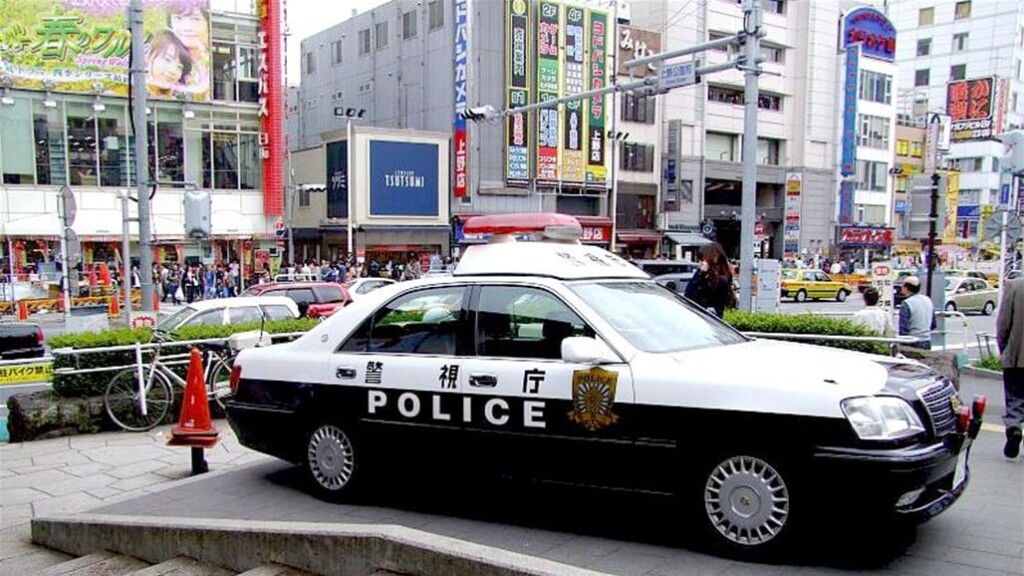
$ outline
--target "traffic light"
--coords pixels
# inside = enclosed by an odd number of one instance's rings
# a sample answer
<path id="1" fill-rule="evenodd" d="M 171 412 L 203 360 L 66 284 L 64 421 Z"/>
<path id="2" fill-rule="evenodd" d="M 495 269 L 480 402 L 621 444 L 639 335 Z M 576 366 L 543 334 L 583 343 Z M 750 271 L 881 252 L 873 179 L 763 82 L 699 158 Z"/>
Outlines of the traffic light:
<path id="1" fill-rule="evenodd" d="M 497 113 L 493 106 L 489 105 L 479 107 L 467 108 L 462 111 L 460 115 L 463 119 L 475 122 L 492 119 L 497 117 Z"/>

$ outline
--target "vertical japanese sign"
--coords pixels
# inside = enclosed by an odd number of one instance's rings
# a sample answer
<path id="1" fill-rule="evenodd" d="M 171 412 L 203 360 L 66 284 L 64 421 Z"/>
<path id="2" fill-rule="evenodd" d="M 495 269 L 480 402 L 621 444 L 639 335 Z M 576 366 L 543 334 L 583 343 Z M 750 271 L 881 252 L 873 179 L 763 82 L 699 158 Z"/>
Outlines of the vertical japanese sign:
<path id="1" fill-rule="evenodd" d="M 853 224 L 855 193 L 855 183 L 851 180 L 844 180 L 840 182 L 839 201 L 839 207 L 838 221 L 840 225 L 848 225 Z"/>
<path id="2" fill-rule="evenodd" d="M 537 83 L 538 101 L 543 102 L 557 99 L 560 91 L 560 68 L 559 63 L 560 45 L 559 41 L 561 13 L 561 4 L 545 0 L 540 2 L 537 17 Z M 559 112 L 556 108 L 538 110 L 536 178 L 543 181 L 556 181 L 558 176 Z"/>
<path id="3" fill-rule="evenodd" d="M 799 247 L 801 223 L 802 173 L 787 173 L 784 208 L 784 258 L 790 259 L 799 258 Z"/>
<path id="4" fill-rule="evenodd" d="M 856 129 L 860 49 L 860 44 L 851 44 L 846 49 L 846 60 L 844 76 L 844 90 L 843 127 L 841 143 L 841 176 L 850 176 L 856 173 Z"/>
<path id="5" fill-rule="evenodd" d="M 346 140 L 327 143 L 325 151 L 327 194 L 327 218 L 347 218 L 349 201 L 348 166 L 348 144 Z"/>
<path id="6" fill-rule="evenodd" d="M 996 80 L 993 76 L 976 79 L 950 82 L 947 87 L 947 111 L 951 119 L 951 131 L 950 138 L 953 143 L 992 138 L 996 133 L 994 129 L 995 95 Z"/>
<path id="7" fill-rule="evenodd" d="M 512 109 L 528 105 L 530 92 L 529 39 L 529 14 L 530 4 L 525 0 L 507 0 L 506 75 L 506 109 Z M 513 114 L 506 120 L 506 141 L 507 145 L 506 164 L 506 181 L 520 183 L 527 182 L 530 177 L 530 151 L 528 114 Z"/>
<path id="8" fill-rule="evenodd" d="M 591 97 L 587 102 L 587 157 L 586 180 L 588 184 L 602 184 L 606 181 L 605 152 L 606 139 L 605 128 L 605 95 Z M 606 81 L 607 13 L 587 10 L 590 47 L 589 57 L 587 90 L 604 88 Z"/>
<path id="9" fill-rule="evenodd" d="M 283 212 L 283 158 L 285 152 L 283 148 L 283 126 L 282 51 L 281 0 L 257 0 L 256 4 L 260 25 L 258 36 L 258 115 L 260 120 L 259 149 L 263 165 L 263 195 L 265 216 L 281 216 Z"/>
<path id="10" fill-rule="evenodd" d="M 462 116 L 467 104 L 468 36 L 468 0 L 453 0 L 454 19 L 454 134 L 454 196 L 458 198 L 468 196 L 468 147 L 466 121 Z"/>
<path id="11" fill-rule="evenodd" d="M 583 93 L 585 83 L 585 54 L 586 50 L 584 10 L 574 6 L 567 6 L 564 30 L 565 49 L 562 53 L 564 74 L 563 87 L 563 94 L 568 95 Z M 584 146 L 584 118 L 583 103 L 579 101 L 565 103 L 563 114 L 563 131 L 561 165 L 561 180 L 570 182 L 583 183 L 585 167 Z"/>
<path id="12" fill-rule="evenodd" d="M 959 172 L 949 172 L 946 179 L 947 183 L 947 188 L 945 192 L 945 201 L 946 207 L 945 220 L 942 235 L 942 239 L 944 243 L 948 243 L 955 244 L 957 240 L 957 230 L 959 195 Z"/>
<path id="13" fill-rule="evenodd" d="M 878 306 L 887 310 L 892 310 L 894 306 L 894 269 L 891 261 L 875 262 L 872 267 L 871 278 L 871 285 L 879 292 L 879 299 Z"/>

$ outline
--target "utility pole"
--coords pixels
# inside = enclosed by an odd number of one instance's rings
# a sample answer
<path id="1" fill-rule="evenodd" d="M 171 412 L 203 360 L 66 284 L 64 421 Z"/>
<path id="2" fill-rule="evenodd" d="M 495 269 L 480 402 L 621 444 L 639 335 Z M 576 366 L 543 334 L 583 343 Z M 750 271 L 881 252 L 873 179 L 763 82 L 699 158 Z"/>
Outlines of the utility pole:
<path id="1" fill-rule="evenodd" d="M 123 313 L 126 325 L 131 326 L 132 292 L 133 277 L 131 273 L 130 252 L 130 224 L 132 220 L 130 217 L 129 202 L 130 196 L 126 189 L 118 194 L 122 204 L 123 233 L 122 244 L 122 290 L 125 300 L 125 304 L 123 309 Z M 116 293 L 113 297 L 117 298 Z"/>
<path id="2" fill-rule="evenodd" d="M 288 243 L 287 262 L 294 265 L 294 246 L 293 223 L 293 206 L 295 189 L 294 170 L 292 167 L 292 153 L 289 146 L 287 159 L 288 163 L 288 169 L 289 181 L 285 188 L 285 199 L 286 228 L 288 237 Z"/>
<path id="3" fill-rule="evenodd" d="M 148 143 L 148 126 L 146 117 L 147 99 L 142 0 L 131 0 L 129 11 L 132 69 L 131 67 L 132 120 L 134 125 L 135 147 L 135 179 L 137 191 L 139 226 L 139 238 L 141 295 L 140 308 L 144 311 L 154 311 L 154 290 L 152 274 L 151 224 L 148 186 L 149 180 Z"/>
<path id="4" fill-rule="evenodd" d="M 931 178 L 930 208 L 929 215 L 929 228 L 927 246 L 927 275 L 926 286 L 928 298 L 932 298 L 933 281 L 935 266 L 935 246 L 937 238 L 938 211 L 940 178 L 939 172 L 933 172 Z"/>
<path id="5" fill-rule="evenodd" d="M 745 107 L 743 153 L 743 173 L 741 211 L 741 260 L 739 270 L 739 310 L 751 311 L 753 303 L 753 280 L 757 174 L 757 130 L 759 89 L 758 84 L 760 51 L 759 47 L 761 31 L 762 14 L 759 0 L 744 0 L 744 26 L 742 40 L 744 44 L 744 63 L 742 67 L 745 73 Z"/>

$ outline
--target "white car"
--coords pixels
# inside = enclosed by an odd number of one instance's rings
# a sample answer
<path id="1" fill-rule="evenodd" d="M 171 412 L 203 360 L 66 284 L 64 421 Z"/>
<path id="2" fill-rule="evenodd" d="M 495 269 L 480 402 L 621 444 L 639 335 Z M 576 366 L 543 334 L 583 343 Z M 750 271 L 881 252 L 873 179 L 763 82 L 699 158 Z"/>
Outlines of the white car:
<path id="1" fill-rule="evenodd" d="M 379 288 L 396 283 L 394 280 L 388 278 L 368 277 L 361 277 L 349 281 L 346 286 L 353 301 Z"/>
<path id="2" fill-rule="evenodd" d="M 169 315 L 158 319 L 158 326 L 165 330 L 174 330 L 185 327 L 205 325 L 222 325 L 260 322 L 265 314 L 267 321 L 299 318 L 299 313 L 296 303 L 290 298 L 283 296 L 266 296 L 262 297 L 240 297 L 204 300 L 192 303 Z"/>
<path id="3" fill-rule="evenodd" d="M 461 483 L 481 474 L 667 495 L 683 505 L 684 520 L 695 521 L 725 546 L 756 554 L 792 540 L 795 526 L 847 525 L 863 516 L 881 523 L 894 516 L 920 522 L 947 509 L 966 489 L 968 448 L 980 428 L 981 404 L 968 421 L 957 417 L 961 403 L 953 384 L 923 364 L 777 341 L 750 339 L 659 286 L 642 270 L 611 253 L 564 239 L 580 224 L 561 214 L 472 217 L 464 227 L 477 233 L 511 234 L 507 219 L 544 230 L 562 242 L 517 242 L 507 239 L 468 248 L 452 276 L 399 283 L 367 294 L 294 342 L 239 355 L 233 375 L 234 398 L 226 404 L 229 421 L 242 445 L 304 466 L 312 489 L 327 500 L 351 500 L 376 470 L 398 468 L 412 482 L 416 473 L 450 474 Z"/>

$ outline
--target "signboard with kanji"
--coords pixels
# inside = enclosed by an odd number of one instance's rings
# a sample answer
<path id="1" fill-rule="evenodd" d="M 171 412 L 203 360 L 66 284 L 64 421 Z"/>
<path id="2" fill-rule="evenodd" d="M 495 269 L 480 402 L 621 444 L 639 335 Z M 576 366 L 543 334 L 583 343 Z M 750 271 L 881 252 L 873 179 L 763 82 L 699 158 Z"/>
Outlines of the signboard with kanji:
<path id="1" fill-rule="evenodd" d="M 955 142 L 989 139 L 995 136 L 994 115 L 996 108 L 996 80 L 993 76 L 975 79 L 950 82 L 947 87 L 947 111 L 951 119 L 950 141 Z"/>
<path id="2" fill-rule="evenodd" d="M 891 311 L 894 305 L 894 269 L 891 261 L 873 263 L 871 274 L 871 285 L 878 290 L 879 296 L 878 306 Z"/>
<path id="3" fill-rule="evenodd" d="M 884 249 L 890 247 L 893 241 L 893 228 L 885 227 L 850 226 L 840 228 L 839 246 L 848 248 L 855 247 L 863 248 Z"/>

